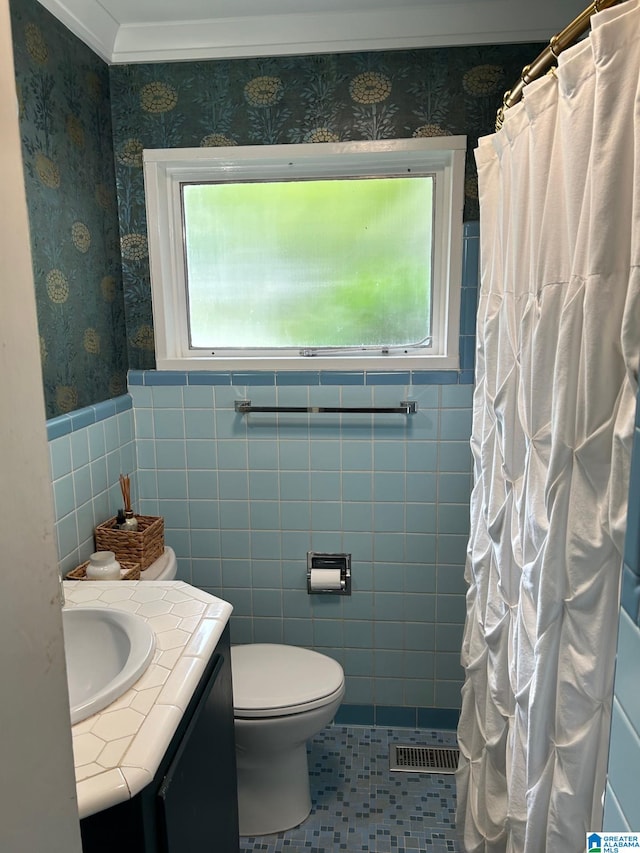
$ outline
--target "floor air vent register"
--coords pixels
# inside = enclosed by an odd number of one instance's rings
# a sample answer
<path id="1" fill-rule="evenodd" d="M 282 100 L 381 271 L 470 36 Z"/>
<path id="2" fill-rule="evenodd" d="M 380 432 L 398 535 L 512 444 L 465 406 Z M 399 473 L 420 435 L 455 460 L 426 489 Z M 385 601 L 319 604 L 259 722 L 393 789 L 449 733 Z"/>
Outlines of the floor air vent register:
<path id="1" fill-rule="evenodd" d="M 459 749 L 450 747 L 432 747 L 397 744 L 391 745 L 389 770 L 393 771 L 423 773 L 453 774 L 457 770 L 459 755 Z"/>

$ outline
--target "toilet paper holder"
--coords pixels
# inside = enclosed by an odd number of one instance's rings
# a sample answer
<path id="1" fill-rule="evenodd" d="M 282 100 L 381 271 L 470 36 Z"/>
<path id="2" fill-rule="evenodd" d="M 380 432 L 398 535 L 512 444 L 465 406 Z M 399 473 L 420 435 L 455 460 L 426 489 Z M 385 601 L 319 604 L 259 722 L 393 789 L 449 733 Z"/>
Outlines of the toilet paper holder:
<path id="1" fill-rule="evenodd" d="M 309 594 L 326 594 L 351 595 L 351 554 L 341 553 L 324 553 L 308 551 L 307 556 L 307 590 Z"/>

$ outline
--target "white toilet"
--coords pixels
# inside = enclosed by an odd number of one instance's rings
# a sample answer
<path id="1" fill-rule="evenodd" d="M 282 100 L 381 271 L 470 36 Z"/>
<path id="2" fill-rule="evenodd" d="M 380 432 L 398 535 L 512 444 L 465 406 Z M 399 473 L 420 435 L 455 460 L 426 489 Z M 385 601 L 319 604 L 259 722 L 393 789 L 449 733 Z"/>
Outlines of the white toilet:
<path id="1" fill-rule="evenodd" d="M 344 673 L 339 663 L 324 655 L 301 647 L 273 644 L 246 644 L 232 647 L 231 652 L 237 764 L 240 835 L 258 836 L 280 832 L 298 825 L 307 817 L 311 809 L 310 790 L 306 743 L 333 719 L 345 692 Z"/>
<path id="2" fill-rule="evenodd" d="M 343 669 L 335 660 L 314 651 L 294 646 L 273 644 L 250 644 L 232 647 L 231 652 L 238 787 L 240 834 L 255 836 L 280 832 L 298 825 L 309 815 L 311 804 L 306 742 L 332 721 L 344 695 L 345 687 Z M 164 554 L 141 573 L 141 580 L 174 580 L 177 572 L 177 559 L 174 550 L 165 546 Z"/>
<path id="3" fill-rule="evenodd" d="M 165 546 L 163 555 L 158 558 L 146 569 L 140 573 L 140 579 L 144 580 L 167 581 L 176 579 L 177 569 L 177 561 L 175 553 L 172 548 Z"/>

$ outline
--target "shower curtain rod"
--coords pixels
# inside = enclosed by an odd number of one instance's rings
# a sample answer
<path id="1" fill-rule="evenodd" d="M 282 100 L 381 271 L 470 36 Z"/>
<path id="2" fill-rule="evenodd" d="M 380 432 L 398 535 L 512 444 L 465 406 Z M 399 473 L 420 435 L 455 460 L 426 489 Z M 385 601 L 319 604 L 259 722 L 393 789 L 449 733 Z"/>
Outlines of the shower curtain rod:
<path id="1" fill-rule="evenodd" d="M 555 63 L 557 58 L 561 52 L 575 43 L 589 28 L 591 18 L 595 13 L 619 4 L 623 0 L 595 0 L 584 10 L 566 27 L 558 34 L 551 38 L 549 44 L 530 65 L 525 66 L 519 79 L 512 89 L 505 93 L 502 105 L 497 113 L 495 128 L 497 132 L 502 126 L 504 119 L 505 111 L 521 100 L 523 91 L 526 85 L 546 73 Z"/>

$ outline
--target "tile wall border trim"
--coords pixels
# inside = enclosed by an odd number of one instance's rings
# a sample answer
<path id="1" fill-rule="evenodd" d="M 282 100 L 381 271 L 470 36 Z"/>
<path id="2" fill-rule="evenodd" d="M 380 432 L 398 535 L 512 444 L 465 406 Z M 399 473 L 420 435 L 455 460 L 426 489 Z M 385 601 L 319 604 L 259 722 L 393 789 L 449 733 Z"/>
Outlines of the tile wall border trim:
<path id="1" fill-rule="evenodd" d="M 129 393 L 92 405 L 75 410 L 69 413 L 46 420 L 47 437 L 48 441 L 67 435 L 78 430 L 107 419 L 115 415 L 133 408 L 133 400 Z"/>

